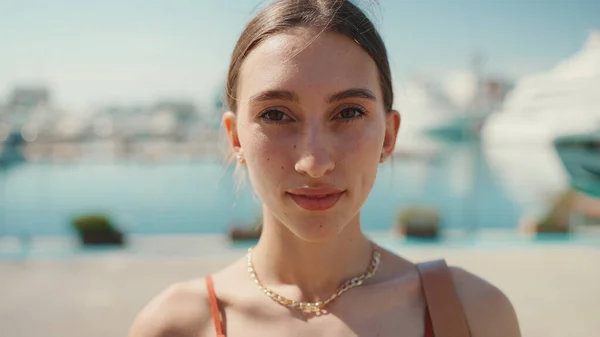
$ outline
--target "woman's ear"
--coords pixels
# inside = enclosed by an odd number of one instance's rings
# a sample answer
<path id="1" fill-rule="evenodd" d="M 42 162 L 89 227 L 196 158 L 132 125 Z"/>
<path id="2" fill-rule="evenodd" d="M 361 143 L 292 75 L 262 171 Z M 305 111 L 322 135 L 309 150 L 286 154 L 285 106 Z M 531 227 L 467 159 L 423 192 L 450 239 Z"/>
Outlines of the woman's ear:
<path id="1" fill-rule="evenodd" d="M 401 116 L 399 112 L 395 110 L 386 113 L 386 127 L 384 140 L 382 150 L 382 156 L 387 159 L 393 152 L 395 148 L 398 133 L 401 122 Z"/>
<path id="2" fill-rule="evenodd" d="M 235 156 L 239 157 L 241 154 L 241 147 L 237 131 L 237 127 L 236 123 L 237 119 L 235 114 L 229 111 L 224 113 L 223 118 L 223 124 L 225 128 L 228 138 L 229 142 L 231 146 Z"/>

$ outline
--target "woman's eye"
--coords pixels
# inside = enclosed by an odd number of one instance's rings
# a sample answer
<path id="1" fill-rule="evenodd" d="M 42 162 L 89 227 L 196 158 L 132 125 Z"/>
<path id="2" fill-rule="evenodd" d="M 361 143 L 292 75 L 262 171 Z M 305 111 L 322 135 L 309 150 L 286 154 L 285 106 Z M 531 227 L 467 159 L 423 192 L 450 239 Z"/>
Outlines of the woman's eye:
<path id="1" fill-rule="evenodd" d="M 339 118 L 344 119 L 353 119 L 359 117 L 360 117 L 365 114 L 363 110 L 359 108 L 355 107 L 349 107 L 351 108 L 346 108 L 340 111 L 338 115 L 339 115 Z"/>
<path id="2" fill-rule="evenodd" d="M 260 115 L 260 117 L 266 119 L 270 121 L 274 121 L 278 122 L 288 120 L 289 118 L 284 112 L 277 110 L 267 110 Z"/>

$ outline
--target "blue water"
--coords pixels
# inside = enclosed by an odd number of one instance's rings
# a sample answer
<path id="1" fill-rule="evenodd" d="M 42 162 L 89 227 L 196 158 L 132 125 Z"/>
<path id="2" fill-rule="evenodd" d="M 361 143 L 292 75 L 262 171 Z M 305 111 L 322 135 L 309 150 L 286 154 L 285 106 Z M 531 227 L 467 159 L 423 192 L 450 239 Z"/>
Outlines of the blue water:
<path id="1" fill-rule="evenodd" d="M 144 164 L 131 162 L 70 164 L 28 163 L 0 172 L 0 235 L 62 235 L 71 233 L 70 220 L 74 215 L 90 212 L 103 212 L 112 217 L 126 232 L 142 234 L 191 233 L 224 233 L 231 224 L 251 223 L 261 213 L 258 199 L 247 185 L 235 192 L 232 170 L 217 162 L 200 161 L 189 163 L 170 163 Z M 489 166 L 477 145 L 465 145 L 449 148 L 437 160 L 426 161 L 397 159 L 381 167 L 374 189 L 362 212 L 363 228 L 368 231 L 389 230 L 394 224 L 397 212 L 402 208 L 414 205 L 435 207 L 440 211 L 443 228 L 473 230 L 496 228 L 515 228 L 522 211 L 504 192 L 502 186 L 494 179 Z"/>

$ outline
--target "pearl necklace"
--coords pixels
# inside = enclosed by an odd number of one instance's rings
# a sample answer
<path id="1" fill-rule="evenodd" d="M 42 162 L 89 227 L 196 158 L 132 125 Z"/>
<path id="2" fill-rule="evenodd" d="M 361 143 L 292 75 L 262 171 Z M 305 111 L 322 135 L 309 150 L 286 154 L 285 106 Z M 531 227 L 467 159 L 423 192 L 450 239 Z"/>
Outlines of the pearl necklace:
<path id="1" fill-rule="evenodd" d="M 380 261 L 380 253 L 374 244 L 372 260 L 366 271 L 362 274 L 352 278 L 344 283 L 327 299 L 323 301 L 311 302 L 304 302 L 292 300 L 284 297 L 265 287 L 258 278 L 254 269 L 252 262 L 252 248 L 248 248 L 247 258 L 248 272 L 263 293 L 279 304 L 288 308 L 301 311 L 306 314 L 320 315 L 326 313 L 324 309 L 327 305 L 347 291 L 351 289 L 362 285 L 367 280 L 373 277 L 378 269 Z"/>

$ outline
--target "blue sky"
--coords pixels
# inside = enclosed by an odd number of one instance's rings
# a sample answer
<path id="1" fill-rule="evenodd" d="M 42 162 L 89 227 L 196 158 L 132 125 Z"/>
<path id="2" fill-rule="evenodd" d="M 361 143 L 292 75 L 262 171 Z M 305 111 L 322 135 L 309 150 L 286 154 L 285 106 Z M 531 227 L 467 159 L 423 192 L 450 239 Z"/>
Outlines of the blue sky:
<path id="1" fill-rule="evenodd" d="M 230 54 L 240 32 L 262 1 L 248 0 L 138 0 L 134 1 L 118 0 L 87 1 L 77 0 L 0 0 L 0 99 L 4 99 L 12 87 L 17 84 L 44 83 L 52 87 L 57 102 L 63 106 L 82 108 L 104 103 L 146 103 L 158 98 L 188 98 L 200 103 L 209 102 L 218 91 L 224 79 Z M 409 0 L 380 0 L 380 7 L 373 15 L 387 45 L 396 82 L 401 82 L 416 73 L 425 73 L 440 78 L 468 67 L 469 58 L 475 50 L 485 53 L 487 71 L 513 78 L 546 69 L 578 50 L 591 30 L 600 28 L 600 0 Z"/>

